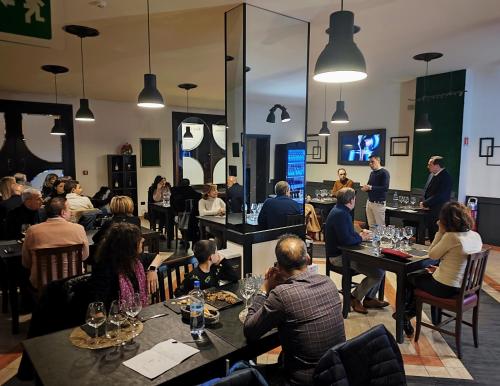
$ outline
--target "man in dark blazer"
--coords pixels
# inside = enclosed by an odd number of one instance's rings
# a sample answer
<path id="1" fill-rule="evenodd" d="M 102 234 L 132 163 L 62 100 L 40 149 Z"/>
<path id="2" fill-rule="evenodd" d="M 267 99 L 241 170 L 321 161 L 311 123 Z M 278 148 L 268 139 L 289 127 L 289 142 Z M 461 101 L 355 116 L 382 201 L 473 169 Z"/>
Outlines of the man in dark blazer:
<path id="1" fill-rule="evenodd" d="M 429 159 L 427 167 L 431 174 L 424 188 L 424 199 L 420 204 L 420 208 L 425 208 L 429 210 L 429 215 L 427 219 L 427 228 L 430 241 L 432 242 L 437 231 L 438 227 L 436 223 L 439 217 L 440 210 L 444 204 L 450 200 L 452 187 L 452 180 L 450 175 L 445 168 L 443 157 L 439 156 L 433 156 Z"/>
<path id="2" fill-rule="evenodd" d="M 285 181 L 278 181 L 275 186 L 275 190 L 276 198 L 268 198 L 264 203 L 258 217 L 258 224 L 266 229 L 278 228 L 287 226 L 287 215 L 297 215 L 302 213 L 302 206 L 294 200 L 290 198 L 290 189 L 289 184 Z"/>
<path id="3" fill-rule="evenodd" d="M 241 213 L 243 209 L 243 188 L 237 181 L 236 177 L 230 175 L 227 180 L 227 193 L 226 191 L 227 204 L 229 208 L 231 213 Z"/>

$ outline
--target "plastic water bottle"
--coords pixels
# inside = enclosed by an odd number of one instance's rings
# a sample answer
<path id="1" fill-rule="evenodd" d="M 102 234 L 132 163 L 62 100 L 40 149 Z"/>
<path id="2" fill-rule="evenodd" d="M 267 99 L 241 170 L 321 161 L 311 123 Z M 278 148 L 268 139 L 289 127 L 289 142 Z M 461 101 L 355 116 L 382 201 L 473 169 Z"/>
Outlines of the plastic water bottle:
<path id="1" fill-rule="evenodd" d="M 393 203 L 395 207 L 398 207 L 398 196 L 397 191 L 395 191 L 393 197 Z"/>
<path id="2" fill-rule="evenodd" d="M 188 293 L 191 299 L 190 310 L 190 328 L 191 334 L 195 339 L 199 339 L 203 333 L 205 325 L 204 320 L 204 296 L 203 292 L 200 288 L 200 281 L 195 281 L 193 290 Z"/>

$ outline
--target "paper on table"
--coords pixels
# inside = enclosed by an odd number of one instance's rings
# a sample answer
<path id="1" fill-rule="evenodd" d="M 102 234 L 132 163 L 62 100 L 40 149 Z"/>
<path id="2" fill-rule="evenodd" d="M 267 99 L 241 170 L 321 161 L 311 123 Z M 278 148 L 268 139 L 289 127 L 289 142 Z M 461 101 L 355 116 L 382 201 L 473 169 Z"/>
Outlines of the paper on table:
<path id="1" fill-rule="evenodd" d="M 403 212 L 412 213 L 417 213 L 417 210 L 409 209 L 402 209 Z"/>
<path id="2" fill-rule="evenodd" d="M 124 365 L 141 374 L 151 379 L 155 378 L 170 369 L 177 365 L 189 357 L 200 351 L 200 350 L 179 342 L 173 339 L 168 339 L 167 341 L 159 343 L 150 349 L 122 363 L 125 364 Z"/>

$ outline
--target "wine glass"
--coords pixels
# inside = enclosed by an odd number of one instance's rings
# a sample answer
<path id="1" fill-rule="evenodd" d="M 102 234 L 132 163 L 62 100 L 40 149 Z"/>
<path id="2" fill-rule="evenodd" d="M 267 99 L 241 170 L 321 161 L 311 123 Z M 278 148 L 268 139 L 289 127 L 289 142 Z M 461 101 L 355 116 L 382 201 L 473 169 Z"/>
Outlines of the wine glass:
<path id="1" fill-rule="evenodd" d="M 320 190 L 316 189 L 315 192 L 316 199 L 320 199 Z"/>
<path id="2" fill-rule="evenodd" d="M 95 337 L 91 340 L 91 344 L 97 345 L 98 341 L 98 329 L 106 320 L 106 313 L 105 308 L 103 302 L 92 302 L 88 306 L 86 317 L 86 323 L 95 329 Z"/>
<path id="3" fill-rule="evenodd" d="M 401 207 L 405 206 L 404 205 L 404 196 L 402 195 L 400 195 L 398 199 Z"/>
<path id="4" fill-rule="evenodd" d="M 394 236 L 395 231 L 395 227 L 392 225 L 390 225 L 386 227 L 385 232 L 385 236 L 388 240 L 389 246 L 390 245 Z"/>
<path id="5" fill-rule="evenodd" d="M 377 225 L 373 225 L 375 226 L 370 227 L 372 231 L 372 245 L 373 249 L 372 251 L 375 256 L 379 256 L 380 255 L 381 235 L 381 227 Z"/>
<path id="6" fill-rule="evenodd" d="M 403 232 L 404 237 L 407 239 L 406 244 L 407 242 L 407 246 L 406 251 L 411 250 L 410 244 L 410 240 L 413 235 L 413 227 L 409 226 L 405 226 Z"/>
<path id="7" fill-rule="evenodd" d="M 118 347 L 124 342 L 121 340 L 121 326 L 126 322 L 127 318 L 121 303 L 117 300 L 114 300 L 111 304 L 109 313 L 108 317 L 111 323 L 117 326 L 117 336 L 116 341 Z"/>
<path id="8" fill-rule="evenodd" d="M 245 309 L 240 312 L 239 317 L 240 320 L 243 324 L 248 314 L 248 301 L 254 293 L 256 289 L 255 284 L 255 279 L 251 273 L 246 273 L 244 279 L 242 279 L 240 286 L 240 292 L 242 296 L 245 300 Z"/>
<path id="9" fill-rule="evenodd" d="M 415 207 L 416 203 L 417 200 L 415 196 L 412 196 L 410 199 L 411 206 L 414 207 Z"/>
<path id="10" fill-rule="evenodd" d="M 404 203 L 407 208 L 408 206 L 408 205 L 410 201 L 410 200 L 409 196 L 404 196 Z"/>
<path id="11" fill-rule="evenodd" d="M 137 325 L 137 316 L 142 309 L 142 303 L 141 298 L 139 293 L 134 293 L 133 297 L 124 302 L 123 306 L 125 310 L 126 315 L 130 318 L 132 326 L 132 336 L 138 336 L 135 334 Z"/>

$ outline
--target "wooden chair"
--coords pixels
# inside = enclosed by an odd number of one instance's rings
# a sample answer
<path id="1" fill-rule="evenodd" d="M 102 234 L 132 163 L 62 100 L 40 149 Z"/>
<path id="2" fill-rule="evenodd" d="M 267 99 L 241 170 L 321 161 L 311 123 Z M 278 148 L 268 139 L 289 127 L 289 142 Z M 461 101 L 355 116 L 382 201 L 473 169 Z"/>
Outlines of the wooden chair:
<path id="1" fill-rule="evenodd" d="M 455 337 L 458 358 L 461 358 L 461 333 L 462 323 L 472 327 L 473 333 L 474 346 L 478 348 L 478 314 L 479 310 L 480 296 L 489 250 L 485 250 L 478 253 L 474 254 L 468 256 L 463 282 L 458 296 L 454 298 L 444 298 L 436 297 L 420 289 L 415 289 L 416 305 L 416 326 L 415 341 L 418 341 L 420 333 L 421 325 L 432 329 Z M 449 318 L 435 326 L 422 321 L 422 306 L 424 302 L 441 310 L 442 314 Z M 463 320 L 463 313 L 471 309 L 473 310 L 472 323 Z M 441 328 L 453 320 L 456 320 L 454 332 Z M 455 316 L 442 311 L 445 310 L 455 313 Z"/>
<path id="2" fill-rule="evenodd" d="M 158 269 L 159 281 L 159 292 L 161 301 L 166 301 L 166 291 L 168 291 L 168 298 L 170 299 L 174 298 L 174 291 L 180 284 L 186 274 L 194 268 L 193 260 L 193 256 L 185 254 L 183 255 L 176 255 L 174 254 L 162 263 Z M 167 280 L 167 289 L 165 289 L 165 276 Z M 175 288 L 174 286 L 173 275 L 175 275 Z M 181 276 L 181 268 L 183 272 Z"/>
<path id="3" fill-rule="evenodd" d="M 83 274 L 83 262 L 82 257 L 83 243 L 74 245 L 54 248 L 34 249 L 36 259 L 35 263 L 37 268 L 37 288 L 40 294 L 43 287 L 52 281 Z"/>

